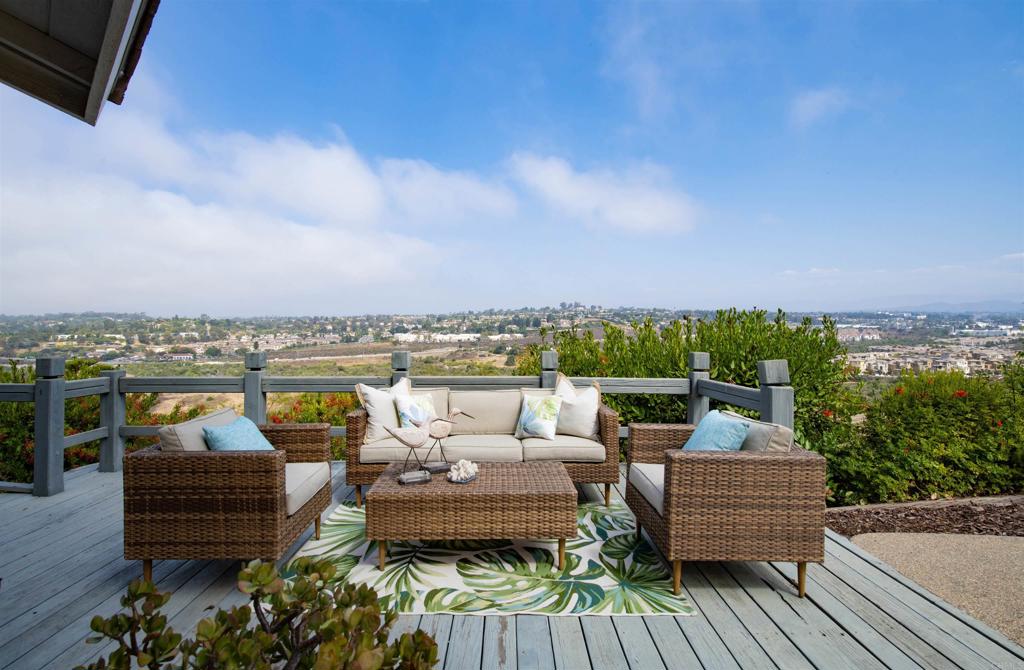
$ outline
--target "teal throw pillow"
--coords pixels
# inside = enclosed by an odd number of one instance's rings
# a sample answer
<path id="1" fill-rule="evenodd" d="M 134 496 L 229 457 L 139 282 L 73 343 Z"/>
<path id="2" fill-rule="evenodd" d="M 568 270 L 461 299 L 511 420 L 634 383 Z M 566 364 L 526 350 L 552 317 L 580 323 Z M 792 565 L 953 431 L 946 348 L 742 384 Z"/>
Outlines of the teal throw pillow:
<path id="1" fill-rule="evenodd" d="M 699 423 L 696 429 L 682 448 L 687 451 L 738 451 L 743 443 L 748 431 L 748 424 L 744 422 L 724 416 L 718 410 L 712 410 Z"/>
<path id="2" fill-rule="evenodd" d="M 232 423 L 222 426 L 204 426 L 203 431 L 205 440 L 209 448 L 214 451 L 265 451 L 274 449 L 270 442 L 266 439 L 255 423 L 245 417 L 240 417 Z"/>

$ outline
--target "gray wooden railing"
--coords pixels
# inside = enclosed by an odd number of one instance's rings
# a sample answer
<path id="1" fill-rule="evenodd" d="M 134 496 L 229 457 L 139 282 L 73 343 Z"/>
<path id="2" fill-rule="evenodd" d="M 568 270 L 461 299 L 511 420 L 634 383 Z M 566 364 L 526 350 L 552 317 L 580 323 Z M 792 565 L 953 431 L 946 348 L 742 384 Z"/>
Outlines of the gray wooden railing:
<path id="1" fill-rule="evenodd" d="M 259 424 L 267 421 L 267 393 L 332 393 L 353 392 L 357 383 L 384 388 L 408 376 L 416 387 L 446 387 L 456 390 L 490 390 L 555 387 L 559 361 L 555 351 L 542 351 L 540 376 L 410 376 L 411 356 L 409 351 L 392 352 L 391 376 L 298 377 L 266 375 L 267 359 L 265 352 L 249 352 L 245 358 L 245 373 L 240 377 L 128 377 L 123 370 L 104 371 L 98 378 L 69 381 L 64 378 L 64 358 L 46 357 L 36 359 L 36 381 L 32 384 L 0 384 L 0 402 L 35 402 L 35 458 L 32 484 L 0 482 L 0 491 L 31 493 L 38 496 L 49 496 L 64 491 L 63 451 L 71 447 L 99 440 L 99 471 L 112 472 L 121 470 L 125 438 L 156 435 L 161 426 L 132 426 L 126 424 L 126 393 L 244 393 L 243 414 Z M 572 377 L 573 384 L 585 385 L 597 380 L 603 394 L 660 394 L 688 396 L 687 421 L 696 424 L 709 412 L 711 400 L 758 411 L 762 419 L 793 427 L 794 394 L 785 360 L 759 361 L 758 366 L 759 388 L 750 388 L 710 379 L 710 354 L 696 351 L 688 354 L 689 377 L 681 378 Z M 65 435 L 65 399 L 99 395 L 101 407 L 99 427 L 72 435 Z M 345 426 L 332 426 L 331 436 L 345 436 Z M 627 436 L 627 428 L 621 428 L 620 435 Z"/>

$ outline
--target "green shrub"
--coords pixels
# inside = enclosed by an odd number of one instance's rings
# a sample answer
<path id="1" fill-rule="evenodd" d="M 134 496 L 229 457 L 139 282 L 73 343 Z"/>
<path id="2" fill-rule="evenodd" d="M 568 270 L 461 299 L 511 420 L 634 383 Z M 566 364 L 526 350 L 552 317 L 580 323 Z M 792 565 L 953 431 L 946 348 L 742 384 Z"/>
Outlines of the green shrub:
<path id="1" fill-rule="evenodd" d="M 849 417 L 863 409 L 863 399 L 847 386 L 851 378 L 846 361 L 846 350 L 838 340 L 834 322 L 826 316 L 818 328 L 807 318 L 793 328 L 780 310 L 772 320 L 764 310 L 742 311 L 733 309 L 718 311 L 714 319 L 676 321 L 659 330 L 650 319 L 632 324 L 631 333 L 620 327 L 605 323 L 605 339 L 599 342 L 590 330 L 581 334 L 574 328 L 545 335 L 543 344 L 530 346 L 519 356 L 518 374 L 540 374 L 540 350 L 553 347 L 559 354 L 559 369 L 569 376 L 646 377 L 687 377 L 687 356 L 692 350 L 710 353 L 712 379 L 757 388 L 757 360 L 787 359 L 795 395 L 795 430 L 801 443 L 813 445 L 829 433 L 849 431 Z M 686 396 L 607 395 L 606 402 L 619 413 L 621 422 L 684 422 L 686 415 Z"/>
<path id="2" fill-rule="evenodd" d="M 262 670 L 270 668 L 332 670 L 429 670 L 437 661 L 437 644 L 425 632 L 403 633 L 395 642 L 388 642 L 390 630 L 398 615 L 392 610 L 381 612 L 376 592 L 366 585 L 331 585 L 336 571 L 331 562 L 300 558 L 291 563 L 292 580 L 284 581 L 273 564 L 253 561 L 239 573 L 238 589 L 250 596 L 250 605 L 219 611 L 197 623 L 195 639 L 185 639 L 167 625 L 167 617 L 159 611 L 170 600 L 170 593 L 159 593 L 151 582 L 133 581 L 120 601 L 125 610 L 108 618 L 95 616 L 90 627 L 97 635 L 88 642 L 114 641 L 117 647 L 110 655 L 78 670 L 127 669 L 137 667 L 153 670 L 233 668 L 237 670 Z"/>
<path id="3" fill-rule="evenodd" d="M 842 443 L 819 445 L 828 458 L 832 482 L 838 499 L 845 503 L 899 501 L 932 497 L 988 495 L 1016 492 L 1024 489 L 1024 398 L 1021 394 L 1020 380 L 1024 377 L 1024 364 L 1018 362 L 1007 367 L 1003 379 L 984 377 L 966 377 L 960 372 L 932 372 L 905 374 L 868 409 L 867 420 L 861 439 Z"/>

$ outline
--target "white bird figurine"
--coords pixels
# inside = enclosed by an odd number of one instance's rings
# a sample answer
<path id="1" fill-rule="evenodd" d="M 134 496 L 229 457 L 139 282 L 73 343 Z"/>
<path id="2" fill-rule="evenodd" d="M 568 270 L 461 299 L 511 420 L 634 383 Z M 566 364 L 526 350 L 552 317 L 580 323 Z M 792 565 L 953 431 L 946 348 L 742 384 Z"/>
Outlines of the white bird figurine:
<path id="1" fill-rule="evenodd" d="M 401 443 L 411 449 L 405 460 L 406 465 L 410 454 L 416 458 L 418 465 L 422 468 L 424 463 L 428 462 L 433 449 L 436 445 L 440 450 L 442 459 L 446 464 L 448 462 L 443 450 L 442 440 L 450 435 L 455 419 L 459 416 L 465 416 L 471 419 L 476 418 L 457 408 L 451 408 L 447 420 L 436 417 L 418 422 L 412 419 L 413 426 L 393 428 L 385 426 L 385 430 Z M 421 461 L 415 450 L 424 446 L 429 439 L 434 439 L 434 443 L 428 451 L 425 458 Z"/>

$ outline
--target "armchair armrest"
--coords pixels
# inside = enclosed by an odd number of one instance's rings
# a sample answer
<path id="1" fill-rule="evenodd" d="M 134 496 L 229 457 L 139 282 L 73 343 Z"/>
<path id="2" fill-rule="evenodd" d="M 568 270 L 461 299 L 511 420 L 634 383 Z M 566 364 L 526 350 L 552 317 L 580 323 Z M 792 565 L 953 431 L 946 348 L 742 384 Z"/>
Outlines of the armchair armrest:
<path id="1" fill-rule="evenodd" d="M 697 427 L 692 424 L 653 424 L 635 423 L 629 425 L 629 436 L 627 450 L 627 460 L 631 462 L 659 464 L 664 463 L 666 449 L 680 450 Z"/>
<path id="2" fill-rule="evenodd" d="M 825 458 L 795 445 L 789 453 L 741 451 L 732 452 L 667 450 L 663 452 L 665 466 L 664 513 L 668 526 L 669 542 L 688 547 L 687 556 L 692 560 L 769 560 L 820 561 L 824 556 L 824 518 L 826 493 Z"/>
<path id="3" fill-rule="evenodd" d="M 330 440 L 330 423 L 318 423 L 316 424 L 276 424 L 260 425 L 259 429 L 275 448 L 286 452 L 288 462 L 328 462 L 332 460 Z"/>
<path id="4" fill-rule="evenodd" d="M 346 447 L 347 445 L 346 458 L 348 463 L 359 465 L 359 451 L 365 439 L 368 417 L 368 415 L 365 409 L 357 409 L 348 413 L 346 417 Z"/>
<path id="5" fill-rule="evenodd" d="M 606 449 L 606 455 L 605 462 L 612 462 L 618 464 L 619 460 L 619 422 L 617 413 L 608 406 L 601 404 L 598 410 L 598 419 L 600 440 L 604 445 Z"/>

